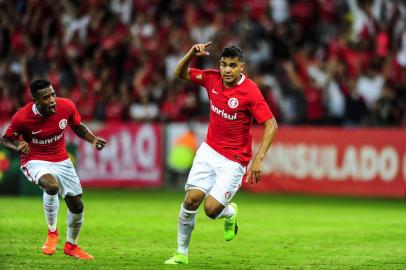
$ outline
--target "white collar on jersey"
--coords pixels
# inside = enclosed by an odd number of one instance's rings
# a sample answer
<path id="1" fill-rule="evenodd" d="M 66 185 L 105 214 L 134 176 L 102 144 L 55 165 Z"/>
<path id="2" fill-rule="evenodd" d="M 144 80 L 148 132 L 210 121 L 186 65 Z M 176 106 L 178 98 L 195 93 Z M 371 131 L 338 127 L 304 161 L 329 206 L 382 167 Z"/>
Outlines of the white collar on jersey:
<path id="1" fill-rule="evenodd" d="M 237 84 L 237 85 L 241 85 L 244 81 L 245 79 L 245 75 L 243 74 L 241 74 L 242 76 L 238 83 Z"/>
<path id="2" fill-rule="evenodd" d="M 32 110 L 35 115 L 38 115 L 43 116 L 38 110 L 35 103 L 32 105 Z"/>

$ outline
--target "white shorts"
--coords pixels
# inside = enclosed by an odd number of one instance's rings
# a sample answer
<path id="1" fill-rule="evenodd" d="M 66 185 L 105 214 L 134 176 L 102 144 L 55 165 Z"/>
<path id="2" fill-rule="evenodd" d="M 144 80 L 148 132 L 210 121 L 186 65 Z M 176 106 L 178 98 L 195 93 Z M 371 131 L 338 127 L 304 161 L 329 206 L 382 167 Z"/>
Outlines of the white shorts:
<path id="1" fill-rule="evenodd" d="M 198 189 L 204 192 L 206 195 L 210 195 L 223 205 L 226 206 L 235 194 L 241 185 L 242 179 L 246 172 L 246 167 L 237 162 L 231 160 L 225 157 L 210 147 L 207 143 L 203 142 L 197 151 L 185 188 L 186 191 L 190 189 Z"/>
<path id="2" fill-rule="evenodd" d="M 38 185 L 39 178 L 46 174 L 51 174 L 55 177 L 58 182 L 59 186 L 59 193 L 62 198 L 65 198 L 66 195 L 74 196 L 82 194 L 82 188 L 80 182 L 73 165 L 69 159 L 59 162 L 53 162 L 38 160 L 32 160 L 28 162 L 23 166 L 20 167 L 23 173 L 29 181 Z"/>

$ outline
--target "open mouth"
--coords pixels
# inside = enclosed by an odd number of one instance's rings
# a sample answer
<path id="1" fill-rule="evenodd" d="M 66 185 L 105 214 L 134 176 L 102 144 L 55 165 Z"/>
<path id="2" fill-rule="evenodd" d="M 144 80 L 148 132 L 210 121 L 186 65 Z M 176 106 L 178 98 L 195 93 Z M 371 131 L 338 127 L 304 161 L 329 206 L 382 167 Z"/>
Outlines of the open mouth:
<path id="1" fill-rule="evenodd" d="M 49 106 L 49 110 L 54 113 L 56 112 L 56 104 L 52 105 Z"/>

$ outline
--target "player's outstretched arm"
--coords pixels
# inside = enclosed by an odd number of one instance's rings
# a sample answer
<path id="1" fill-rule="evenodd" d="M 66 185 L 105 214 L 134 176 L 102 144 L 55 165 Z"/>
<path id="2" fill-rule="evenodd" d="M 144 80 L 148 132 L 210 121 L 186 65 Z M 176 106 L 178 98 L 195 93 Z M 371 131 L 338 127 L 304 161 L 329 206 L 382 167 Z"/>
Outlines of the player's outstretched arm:
<path id="1" fill-rule="evenodd" d="M 191 61 L 194 56 L 206 56 L 210 54 L 205 49 L 213 43 L 211 41 L 204 44 L 197 44 L 193 45 L 191 49 L 188 52 L 178 63 L 175 69 L 175 76 L 180 79 L 189 80 L 190 80 L 190 76 L 188 70 Z"/>
<path id="2" fill-rule="evenodd" d="M 262 174 L 263 160 L 276 134 L 278 127 L 275 118 L 267 120 L 264 124 L 265 128 L 264 133 L 260 147 L 253 160 L 247 174 L 246 182 L 254 183 L 258 183 L 262 178 Z"/>
<path id="3" fill-rule="evenodd" d="M 106 143 L 106 140 L 93 134 L 90 130 L 85 124 L 81 123 L 78 126 L 74 127 L 72 127 L 72 130 L 81 138 L 91 143 L 96 149 L 100 151 L 101 150 L 105 147 Z"/>
<path id="4" fill-rule="evenodd" d="M 26 155 L 28 154 L 30 150 L 29 145 L 26 141 L 14 141 L 13 139 L 3 136 L 2 138 L 1 136 L 0 144 L 12 151 L 18 152 L 20 154 Z"/>

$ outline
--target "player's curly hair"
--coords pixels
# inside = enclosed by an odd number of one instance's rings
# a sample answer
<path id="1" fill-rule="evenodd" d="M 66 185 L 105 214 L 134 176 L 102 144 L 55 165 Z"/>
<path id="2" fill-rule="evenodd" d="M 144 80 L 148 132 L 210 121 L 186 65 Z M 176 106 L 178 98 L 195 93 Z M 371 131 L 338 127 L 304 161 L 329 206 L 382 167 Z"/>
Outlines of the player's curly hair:
<path id="1" fill-rule="evenodd" d="M 243 50 L 239 47 L 235 45 L 232 45 L 232 46 L 224 48 L 224 49 L 221 55 L 221 58 L 225 57 L 230 58 L 239 58 L 240 61 L 243 61 L 244 55 Z"/>
<path id="2" fill-rule="evenodd" d="M 32 82 L 31 81 L 30 87 L 31 93 L 33 97 L 35 96 L 38 91 L 48 87 L 52 84 L 47 80 L 42 78 L 38 79 L 37 79 Z"/>

